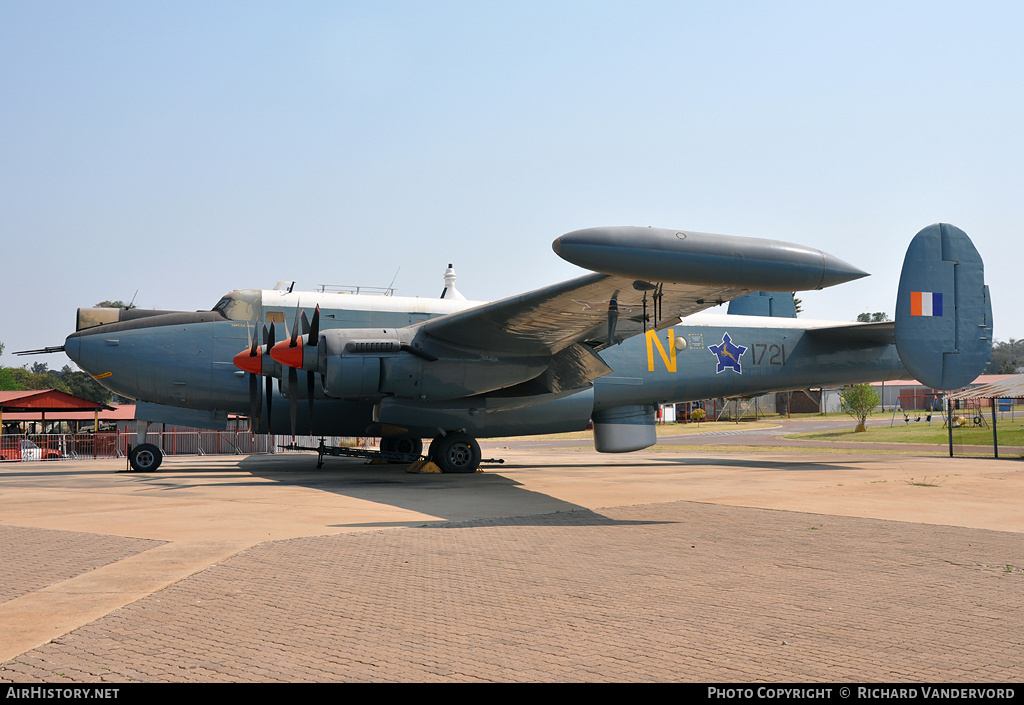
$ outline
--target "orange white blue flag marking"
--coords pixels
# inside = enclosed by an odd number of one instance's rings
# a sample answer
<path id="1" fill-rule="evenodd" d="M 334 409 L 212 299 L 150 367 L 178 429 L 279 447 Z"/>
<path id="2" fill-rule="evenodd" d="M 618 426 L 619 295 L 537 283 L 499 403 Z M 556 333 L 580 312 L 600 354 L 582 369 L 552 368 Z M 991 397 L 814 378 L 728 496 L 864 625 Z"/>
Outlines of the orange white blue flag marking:
<path id="1" fill-rule="evenodd" d="M 943 313 L 942 292 L 911 292 L 911 316 L 936 316 L 941 317 Z"/>

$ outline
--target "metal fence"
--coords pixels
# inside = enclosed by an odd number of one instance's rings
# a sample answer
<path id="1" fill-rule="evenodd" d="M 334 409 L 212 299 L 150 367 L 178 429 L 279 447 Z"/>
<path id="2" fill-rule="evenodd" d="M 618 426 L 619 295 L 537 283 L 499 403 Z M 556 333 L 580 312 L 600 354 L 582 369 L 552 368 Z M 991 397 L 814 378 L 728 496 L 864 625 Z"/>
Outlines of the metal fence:
<path id="1" fill-rule="evenodd" d="M 20 435 L 7 434 L 0 437 L 0 462 L 10 462 L 125 457 L 130 447 L 139 444 L 136 432 L 118 432 L 120 433 Z M 252 434 L 246 431 L 166 431 L 148 433 L 145 442 L 153 444 L 160 448 L 165 456 L 232 455 L 266 454 L 292 452 L 288 447 L 293 444 L 301 448 L 316 448 L 321 437 L 299 437 L 259 434 Z M 367 447 L 378 445 L 378 438 L 325 437 L 327 445 Z"/>

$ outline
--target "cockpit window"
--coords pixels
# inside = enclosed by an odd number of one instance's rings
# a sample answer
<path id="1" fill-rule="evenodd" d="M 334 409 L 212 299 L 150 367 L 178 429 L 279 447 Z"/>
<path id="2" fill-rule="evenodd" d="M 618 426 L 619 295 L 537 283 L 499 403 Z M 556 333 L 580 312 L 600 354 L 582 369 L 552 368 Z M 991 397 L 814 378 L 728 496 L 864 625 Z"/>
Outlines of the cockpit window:
<path id="1" fill-rule="evenodd" d="M 228 319 L 238 321 L 254 321 L 259 320 L 261 307 L 261 292 L 257 290 L 235 290 L 226 295 L 213 307 L 212 311 L 218 311 Z"/>

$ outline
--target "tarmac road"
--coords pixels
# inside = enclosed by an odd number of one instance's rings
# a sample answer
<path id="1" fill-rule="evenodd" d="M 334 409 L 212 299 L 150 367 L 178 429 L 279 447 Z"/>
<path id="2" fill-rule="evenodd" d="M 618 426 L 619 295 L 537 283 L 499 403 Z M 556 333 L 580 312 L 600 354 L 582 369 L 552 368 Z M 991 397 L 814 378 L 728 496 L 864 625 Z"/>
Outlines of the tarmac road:
<path id="1" fill-rule="evenodd" d="M 294 681 L 1019 681 L 1024 674 L 1024 616 L 1019 608 L 1024 578 L 1024 465 L 1021 461 L 848 454 L 647 451 L 612 457 L 576 447 L 539 448 L 525 440 L 484 443 L 484 457 L 503 456 L 507 463 L 470 476 L 407 474 L 402 466 L 374 466 L 333 458 L 318 472 L 314 455 L 168 458 L 158 474 L 119 473 L 122 462 L 90 461 L 0 466 L 0 682 Z"/>

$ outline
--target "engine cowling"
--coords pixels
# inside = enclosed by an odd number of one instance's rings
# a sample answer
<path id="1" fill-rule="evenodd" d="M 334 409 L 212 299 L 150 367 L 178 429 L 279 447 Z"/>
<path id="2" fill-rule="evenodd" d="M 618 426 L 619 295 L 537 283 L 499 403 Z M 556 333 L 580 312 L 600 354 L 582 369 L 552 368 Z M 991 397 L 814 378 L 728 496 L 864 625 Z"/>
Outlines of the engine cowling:
<path id="1" fill-rule="evenodd" d="M 334 329 L 322 333 L 318 345 L 317 370 L 321 375 L 323 391 L 328 396 L 338 398 L 361 398 L 380 395 L 382 357 L 401 354 L 402 344 L 397 329 Z"/>
<path id="2" fill-rule="evenodd" d="M 332 329 L 322 333 L 318 342 L 316 364 L 302 369 L 314 368 L 321 374 L 324 393 L 334 398 L 361 398 L 388 395 L 407 400 L 447 400 L 468 397 L 512 386 L 533 379 L 545 371 L 550 363 L 550 356 L 495 355 L 475 350 L 457 349 L 436 341 L 429 341 L 429 349 L 424 348 L 409 329 Z"/>

